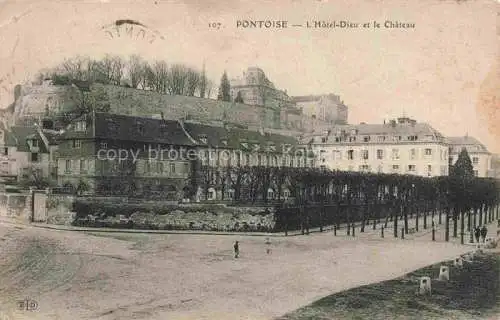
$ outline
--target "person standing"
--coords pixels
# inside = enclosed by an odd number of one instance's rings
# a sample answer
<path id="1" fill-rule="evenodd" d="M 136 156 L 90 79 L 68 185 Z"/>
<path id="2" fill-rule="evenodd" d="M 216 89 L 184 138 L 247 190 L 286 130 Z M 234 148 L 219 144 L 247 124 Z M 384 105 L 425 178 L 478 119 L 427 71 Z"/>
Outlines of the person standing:
<path id="1" fill-rule="evenodd" d="M 476 242 L 479 243 L 479 241 L 481 233 L 481 230 L 478 225 L 474 230 L 475 238 L 476 238 Z"/>
<path id="2" fill-rule="evenodd" d="M 487 229 L 485 225 L 484 224 L 481 230 L 481 236 L 483 241 L 482 241 L 484 244 L 486 237 L 487 233 Z"/>
<path id="3" fill-rule="evenodd" d="M 266 243 L 266 253 L 269 254 L 271 253 L 271 242 L 269 237 L 267 237 L 266 240 L 265 245 Z"/>
<path id="4" fill-rule="evenodd" d="M 234 246 L 234 257 L 237 258 L 239 257 L 239 242 L 237 241 L 235 241 L 233 248 Z"/>

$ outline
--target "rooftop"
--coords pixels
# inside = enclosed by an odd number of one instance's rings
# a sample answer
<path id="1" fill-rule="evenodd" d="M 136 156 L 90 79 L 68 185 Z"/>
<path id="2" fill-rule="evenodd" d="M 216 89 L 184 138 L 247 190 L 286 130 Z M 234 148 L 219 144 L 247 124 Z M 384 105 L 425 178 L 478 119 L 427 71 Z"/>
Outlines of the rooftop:
<path id="1" fill-rule="evenodd" d="M 486 146 L 482 144 L 479 140 L 473 137 L 466 135 L 467 136 L 463 136 L 447 137 L 447 141 L 450 145 L 453 148 L 457 150 L 459 149 L 461 150 L 464 146 L 468 152 L 488 152 Z"/>

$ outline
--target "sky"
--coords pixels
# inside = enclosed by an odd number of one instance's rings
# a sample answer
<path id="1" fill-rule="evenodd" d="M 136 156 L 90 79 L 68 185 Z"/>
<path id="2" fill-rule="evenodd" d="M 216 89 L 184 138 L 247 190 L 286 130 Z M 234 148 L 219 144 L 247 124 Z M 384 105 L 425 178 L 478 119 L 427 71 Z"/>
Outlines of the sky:
<path id="1" fill-rule="evenodd" d="M 14 85 L 32 77 L 41 69 L 54 66 L 75 55 L 102 56 L 107 53 L 128 56 L 136 53 L 149 60 L 161 59 L 171 63 L 181 63 L 200 68 L 205 63 L 207 74 L 216 84 L 225 70 L 230 78 L 239 77 L 248 66 L 261 67 L 275 86 L 293 95 L 336 93 L 349 107 L 349 123 L 381 123 L 386 119 L 406 115 L 420 122 L 427 122 L 447 136 L 471 135 L 479 139 L 493 152 L 500 153 L 500 71 L 499 34 L 500 2 L 493 0 L 419 0 L 399 1 L 321 0 L 299 1 L 188 0 L 184 1 L 146 0 L 17 1 L 0 1 L 0 107 L 4 108 L 12 101 Z M 146 39 L 126 35 L 122 28 L 120 36 L 109 37 L 110 26 L 118 19 L 132 19 L 147 26 Z M 273 29 L 237 28 L 237 21 L 258 20 L 287 21 L 288 28 Z M 360 24 L 358 28 L 305 28 L 306 23 L 315 21 L 347 21 Z M 385 20 L 414 24 L 415 28 L 384 28 Z M 220 29 L 210 27 L 209 23 L 220 23 Z M 374 20 L 381 24 L 380 29 L 373 26 Z M 369 23 L 369 28 L 362 28 L 363 23 Z M 291 27 L 299 23 L 304 27 Z"/>

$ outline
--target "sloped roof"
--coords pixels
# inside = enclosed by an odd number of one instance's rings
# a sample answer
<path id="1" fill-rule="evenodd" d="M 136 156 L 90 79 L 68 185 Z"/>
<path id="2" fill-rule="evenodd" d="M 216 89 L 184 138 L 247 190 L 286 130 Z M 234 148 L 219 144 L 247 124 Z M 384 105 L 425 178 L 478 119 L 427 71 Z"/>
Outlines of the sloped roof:
<path id="1" fill-rule="evenodd" d="M 463 148 L 461 147 L 465 147 L 468 152 L 488 152 L 486 146 L 482 144 L 479 140 L 473 137 L 469 136 L 462 136 L 458 137 L 454 136 L 456 137 L 447 137 L 447 142 L 451 145 L 449 146 L 453 147 L 458 150 Z"/>
<path id="2" fill-rule="evenodd" d="M 393 125 L 389 123 L 385 124 L 369 124 L 364 123 L 356 125 L 334 125 L 330 130 L 330 135 L 335 135 L 338 129 L 345 130 L 348 134 L 351 130 L 356 129 L 357 131 L 357 135 L 427 135 L 432 135 L 439 139 L 443 139 L 444 141 L 444 136 L 438 131 L 433 128 L 428 124 L 424 123 L 404 124 L 397 124 Z M 318 136 L 322 134 L 314 134 L 310 136 Z"/>
<path id="3" fill-rule="evenodd" d="M 201 137 L 205 137 L 207 141 L 206 145 L 211 147 L 239 149 L 243 149 L 245 148 L 242 144 L 247 143 L 253 145 L 259 145 L 264 150 L 270 145 L 275 146 L 276 151 L 280 152 L 284 147 L 286 145 L 293 146 L 297 144 L 297 140 L 293 137 L 270 133 L 261 134 L 260 132 L 235 128 L 216 127 L 195 123 L 185 123 L 185 128 L 192 138 L 196 140 L 202 145 L 205 144 L 200 141 Z"/>
<path id="4" fill-rule="evenodd" d="M 195 145 L 185 133 L 180 123 L 174 120 L 166 120 L 141 117 L 136 117 L 121 115 L 102 113 L 96 113 L 95 126 L 95 137 L 108 139 L 138 141 L 152 143 L 159 143 L 177 145 Z M 138 128 L 142 127 L 141 132 Z"/>
<path id="5" fill-rule="evenodd" d="M 39 135 L 35 127 L 21 126 L 12 126 L 10 129 L 12 135 L 15 141 L 8 141 L 12 144 L 8 144 L 10 146 L 17 146 L 17 150 L 21 152 L 30 152 L 29 146 L 27 140 L 30 139 L 36 139 L 40 141 L 39 146 L 39 152 L 43 153 L 47 153 L 48 151 L 45 145 Z M 7 140 L 5 144 L 7 145 Z"/>

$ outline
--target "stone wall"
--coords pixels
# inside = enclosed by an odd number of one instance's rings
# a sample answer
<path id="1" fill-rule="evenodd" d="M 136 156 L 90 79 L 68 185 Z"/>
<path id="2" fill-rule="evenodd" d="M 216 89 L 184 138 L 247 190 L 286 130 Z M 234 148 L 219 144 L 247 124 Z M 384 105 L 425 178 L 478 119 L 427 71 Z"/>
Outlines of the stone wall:
<path id="1" fill-rule="evenodd" d="M 307 116 L 296 114 L 289 117 L 283 115 L 280 110 L 275 108 L 258 106 L 193 97 L 161 94 L 155 92 L 118 86 L 94 84 L 93 90 L 102 89 L 106 92 L 112 112 L 119 114 L 150 117 L 154 116 L 159 117 L 162 111 L 165 118 L 175 120 L 186 116 L 192 119 L 204 121 L 211 120 L 223 120 L 253 127 L 277 128 L 310 131 L 313 125 Z M 16 124 L 22 124 L 24 118 L 37 118 L 44 115 L 47 109 L 51 113 L 70 108 L 77 101 L 79 92 L 69 86 L 56 86 L 45 84 L 42 85 L 24 86 L 20 89 L 20 94 L 14 103 L 13 114 Z"/>
<path id="2" fill-rule="evenodd" d="M 73 211 L 73 204 L 76 198 L 74 195 L 69 195 L 49 194 L 47 200 L 47 223 L 52 224 L 69 225 L 73 222 L 75 218 L 75 214 Z"/>
<path id="3" fill-rule="evenodd" d="M 30 193 L 16 193 L 0 192 L 0 216 L 5 217 L 22 220 L 28 221 L 31 215 L 31 203 L 32 199 Z"/>

